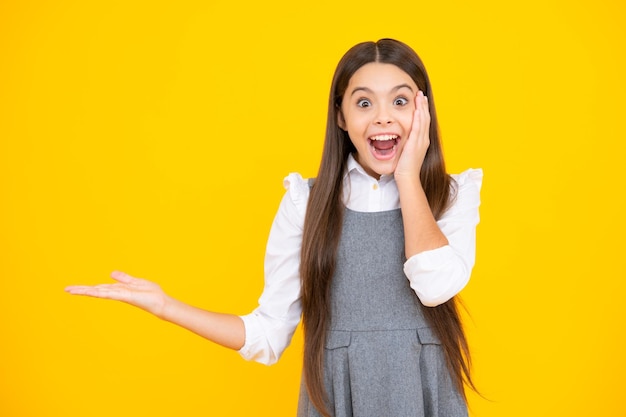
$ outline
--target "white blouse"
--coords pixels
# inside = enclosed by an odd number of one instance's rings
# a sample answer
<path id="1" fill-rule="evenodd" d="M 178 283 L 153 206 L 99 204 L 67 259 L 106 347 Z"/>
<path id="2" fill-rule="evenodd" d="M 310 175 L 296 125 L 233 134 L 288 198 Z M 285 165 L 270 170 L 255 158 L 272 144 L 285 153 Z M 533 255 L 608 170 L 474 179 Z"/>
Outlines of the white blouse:
<path id="1" fill-rule="evenodd" d="M 293 173 L 285 178 L 284 184 L 287 190 L 281 202 L 269 234 L 265 258 L 265 285 L 257 308 L 251 313 L 241 317 L 245 326 L 245 343 L 239 352 L 244 358 L 269 365 L 275 363 L 289 344 L 301 317 L 300 284 L 299 268 L 302 233 L 309 191 L 308 181 Z M 405 262 L 404 271 L 412 288 L 425 306 L 434 306 L 444 303 L 458 293 L 468 282 L 475 259 L 476 226 L 479 221 L 480 190 L 482 182 L 482 169 L 469 169 L 458 175 L 452 175 L 456 183 L 456 197 L 452 205 L 437 222 L 448 241 L 448 245 L 414 255 Z M 368 175 L 354 158 L 350 155 L 344 180 L 344 202 L 351 210 L 365 212 L 387 211 L 400 208 L 399 194 L 393 175 L 382 175 L 379 181 Z"/>

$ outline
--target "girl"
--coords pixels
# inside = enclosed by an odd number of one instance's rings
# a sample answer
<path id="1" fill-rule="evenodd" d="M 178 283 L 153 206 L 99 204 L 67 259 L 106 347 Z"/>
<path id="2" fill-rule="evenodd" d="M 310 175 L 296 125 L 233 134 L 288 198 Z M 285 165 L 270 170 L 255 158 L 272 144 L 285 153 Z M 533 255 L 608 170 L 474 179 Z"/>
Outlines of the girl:
<path id="1" fill-rule="evenodd" d="M 302 316 L 305 339 L 303 380 L 297 416 L 468 416 L 463 384 L 474 387 L 470 376 L 468 348 L 454 299 L 469 279 L 475 256 L 475 239 L 482 171 L 473 169 L 452 177 L 445 171 L 431 86 L 424 65 L 413 50 L 399 41 L 386 39 L 355 45 L 340 60 L 332 82 L 323 155 L 317 178 L 308 182 L 295 173 L 285 179 L 287 189 L 269 234 L 265 263 L 265 287 L 256 310 L 243 317 L 200 310 L 167 296 L 156 284 L 118 272 L 112 274 L 117 284 L 67 287 L 69 293 L 123 301 L 182 326 L 214 342 L 239 351 L 243 357 L 268 364 L 276 362 L 288 344 Z"/>

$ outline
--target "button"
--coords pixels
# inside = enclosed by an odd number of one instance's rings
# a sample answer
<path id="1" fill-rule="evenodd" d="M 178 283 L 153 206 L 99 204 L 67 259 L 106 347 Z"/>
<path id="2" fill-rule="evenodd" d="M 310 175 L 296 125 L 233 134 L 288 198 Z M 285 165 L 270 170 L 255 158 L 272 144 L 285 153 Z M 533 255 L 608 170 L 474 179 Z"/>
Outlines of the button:
<path id="1" fill-rule="evenodd" d="M 372 190 L 378 190 L 379 186 L 377 183 L 375 183 L 372 188 L 374 189 Z"/>

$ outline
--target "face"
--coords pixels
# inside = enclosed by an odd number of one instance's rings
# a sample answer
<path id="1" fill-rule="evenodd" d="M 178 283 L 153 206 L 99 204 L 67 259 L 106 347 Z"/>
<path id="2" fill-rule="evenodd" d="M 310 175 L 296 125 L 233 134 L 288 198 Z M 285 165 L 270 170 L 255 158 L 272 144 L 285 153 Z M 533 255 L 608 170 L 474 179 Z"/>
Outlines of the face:
<path id="1" fill-rule="evenodd" d="M 411 129 L 415 104 L 414 100 L 419 90 L 412 78 L 405 72 L 395 65 L 380 63 L 369 63 L 357 70 L 350 80 L 344 94 L 338 118 L 339 127 L 347 132 L 357 151 L 356 159 L 369 175 L 379 179 L 381 175 L 388 175 L 393 173 Z"/>

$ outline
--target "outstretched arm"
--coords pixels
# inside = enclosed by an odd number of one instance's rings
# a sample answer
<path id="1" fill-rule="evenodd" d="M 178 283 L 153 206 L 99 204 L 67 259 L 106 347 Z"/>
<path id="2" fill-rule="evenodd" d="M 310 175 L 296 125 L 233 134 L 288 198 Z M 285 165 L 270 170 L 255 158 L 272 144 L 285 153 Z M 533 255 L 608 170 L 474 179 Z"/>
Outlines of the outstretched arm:
<path id="1" fill-rule="evenodd" d="M 239 316 L 212 312 L 188 305 L 167 295 L 158 285 L 147 280 L 136 278 L 122 272 L 115 271 L 110 275 L 117 283 L 89 286 L 69 286 L 64 290 L 71 294 L 121 301 L 142 309 L 160 318 L 185 328 L 213 342 L 235 350 L 241 349 L 245 341 L 245 330 L 243 322 Z"/>

